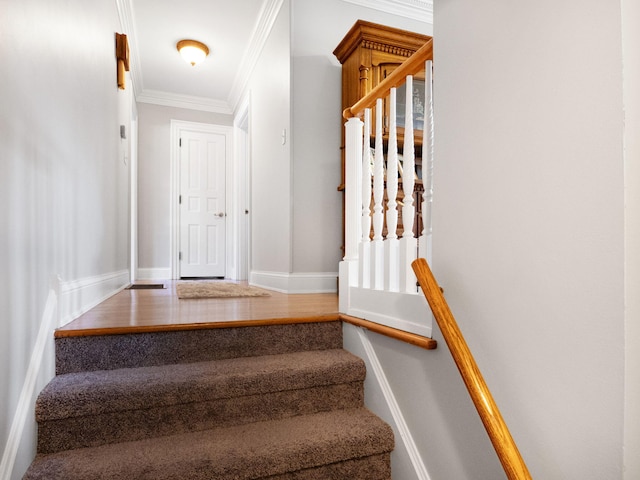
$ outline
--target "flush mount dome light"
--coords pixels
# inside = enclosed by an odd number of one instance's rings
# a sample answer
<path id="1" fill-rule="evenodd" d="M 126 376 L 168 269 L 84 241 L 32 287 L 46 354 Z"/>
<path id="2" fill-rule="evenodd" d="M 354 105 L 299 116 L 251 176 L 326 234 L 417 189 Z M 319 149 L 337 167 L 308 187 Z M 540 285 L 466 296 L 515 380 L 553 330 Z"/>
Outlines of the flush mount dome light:
<path id="1" fill-rule="evenodd" d="M 204 44 L 198 41 L 192 40 L 182 40 L 177 43 L 177 49 L 180 53 L 186 62 L 194 66 L 202 62 L 209 53 L 208 47 Z"/>

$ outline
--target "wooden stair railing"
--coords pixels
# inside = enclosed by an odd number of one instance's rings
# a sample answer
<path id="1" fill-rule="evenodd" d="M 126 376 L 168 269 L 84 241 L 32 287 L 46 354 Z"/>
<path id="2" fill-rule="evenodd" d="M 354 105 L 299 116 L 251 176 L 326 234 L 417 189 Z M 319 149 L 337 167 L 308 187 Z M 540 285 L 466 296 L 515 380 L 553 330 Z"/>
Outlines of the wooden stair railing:
<path id="1" fill-rule="evenodd" d="M 352 106 L 346 108 L 343 112 L 343 117 L 347 119 L 361 115 L 365 109 L 374 107 L 378 98 L 384 98 L 389 95 L 391 88 L 401 85 L 405 80 L 408 75 L 414 75 L 423 70 L 427 60 L 433 60 L 433 39 L 429 40 L 410 57 L 391 73 L 368 93 Z"/>
<path id="2" fill-rule="evenodd" d="M 419 258 L 411 263 L 416 276 L 459 371 L 488 434 L 505 472 L 509 480 L 531 480 L 531 476 L 484 379 L 477 365 L 450 309 L 425 259 Z"/>

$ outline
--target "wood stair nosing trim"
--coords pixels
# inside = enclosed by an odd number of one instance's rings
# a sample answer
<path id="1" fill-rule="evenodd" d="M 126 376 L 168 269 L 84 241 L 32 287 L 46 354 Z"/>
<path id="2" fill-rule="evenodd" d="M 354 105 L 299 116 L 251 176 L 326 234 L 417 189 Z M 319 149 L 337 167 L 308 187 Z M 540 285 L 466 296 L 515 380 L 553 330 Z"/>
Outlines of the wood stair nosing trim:
<path id="1" fill-rule="evenodd" d="M 136 325 L 102 328 L 69 329 L 63 328 L 54 330 L 54 338 L 64 338 L 94 336 L 109 335 L 119 335 L 141 333 L 172 332 L 175 331 L 198 330 L 219 329 L 278 325 L 286 325 L 312 323 L 332 322 L 339 321 L 339 314 L 337 313 L 287 318 L 274 318 L 243 320 L 234 320 L 223 322 L 210 322 L 175 324 L 165 324 L 136 326 Z"/>

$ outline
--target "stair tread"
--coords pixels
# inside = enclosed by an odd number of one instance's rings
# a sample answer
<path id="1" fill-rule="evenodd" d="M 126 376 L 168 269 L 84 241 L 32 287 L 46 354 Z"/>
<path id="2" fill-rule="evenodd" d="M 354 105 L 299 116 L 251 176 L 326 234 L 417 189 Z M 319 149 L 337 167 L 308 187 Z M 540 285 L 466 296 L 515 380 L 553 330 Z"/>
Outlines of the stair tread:
<path id="1" fill-rule="evenodd" d="M 328 350 L 306 351 L 255 357 L 245 357 L 190 363 L 70 373 L 56 376 L 41 393 L 36 403 L 36 417 L 39 422 L 128 410 L 146 409 L 160 406 L 181 404 L 288 390 L 308 388 L 315 386 L 364 381 L 365 367 L 361 359 L 342 349 Z"/>
<path id="2" fill-rule="evenodd" d="M 393 450 L 393 434 L 389 426 L 365 408 L 327 412 L 169 436 L 67 451 L 46 455 L 39 455 L 25 475 L 24 480 L 46 479 L 50 480 L 61 479 L 71 480 L 93 478 L 156 480 L 187 478 L 195 480 L 212 478 L 242 480 L 255 479 L 383 453 Z"/>

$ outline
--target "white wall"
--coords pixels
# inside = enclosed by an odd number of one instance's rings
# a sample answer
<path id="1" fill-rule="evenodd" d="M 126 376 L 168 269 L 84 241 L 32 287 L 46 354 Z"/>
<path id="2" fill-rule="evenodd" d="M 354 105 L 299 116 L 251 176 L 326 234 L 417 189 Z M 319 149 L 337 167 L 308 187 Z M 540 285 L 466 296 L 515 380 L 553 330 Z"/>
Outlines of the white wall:
<path id="1" fill-rule="evenodd" d="M 640 262 L 640 87 L 640 57 L 637 50 L 640 43 L 640 0 L 622 0 L 623 61 L 623 80 L 625 111 L 625 270 L 625 329 L 626 347 L 625 370 L 625 472 L 625 480 L 640 479 L 640 412 L 640 353 L 638 347 L 640 336 Z"/>
<path id="2" fill-rule="evenodd" d="M 170 127 L 171 119 L 228 126 L 233 124 L 231 115 L 213 113 L 196 110 L 189 110 L 144 103 L 138 103 L 139 122 L 138 199 L 138 278 L 164 278 L 169 278 L 171 265 L 170 248 L 170 157 Z"/>
<path id="3" fill-rule="evenodd" d="M 624 211 L 622 73 L 620 3 L 582 0 L 524 2 L 457 0 L 435 1 L 436 158 L 434 216 L 434 271 L 523 454 L 533 476 L 544 480 L 622 478 L 624 379 Z M 463 450 L 473 448 L 464 441 Z"/>
<path id="4" fill-rule="evenodd" d="M 340 67 L 336 67 L 326 56 L 292 56 L 293 78 L 293 128 L 292 132 L 293 156 L 293 272 L 335 272 L 342 255 L 342 193 L 336 189 L 340 182 L 340 136 L 341 84 Z"/>
<path id="5" fill-rule="evenodd" d="M 3 207 L 0 214 L 0 268 L 4 274 L 0 291 L 0 366 L 0 450 L 3 454 L 0 470 L 0 478 L 20 479 L 35 453 L 35 425 L 33 419 L 34 397 L 53 374 L 53 330 L 60 319 L 66 320 L 89 305 L 80 297 L 90 289 L 94 301 L 124 286 L 128 278 L 129 200 L 129 143 L 119 138 L 119 125 L 130 126 L 131 89 L 117 90 L 114 33 L 121 31 L 115 3 L 111 0 L 51 2 L 44 0 L 1 1 L 0 30 L 0 56 L 4 65 L 0 70 L 0 197 Z"/>
<path id="6" fill-rule="evenodd" d="M 255 283 L 255 272 L 281 273 L 288 274 L 291 270 L 291 153 L 290 132 L 291 128 L 290 69 L 290 48 L 289 1 L 285 0 L 249 81 L 250 100 L 251 166 L 251 207 L 250 211 L 252 238 L 251 268 Z M 282 132 L 286 130 L 286 143 L 282 144 Z"/>

